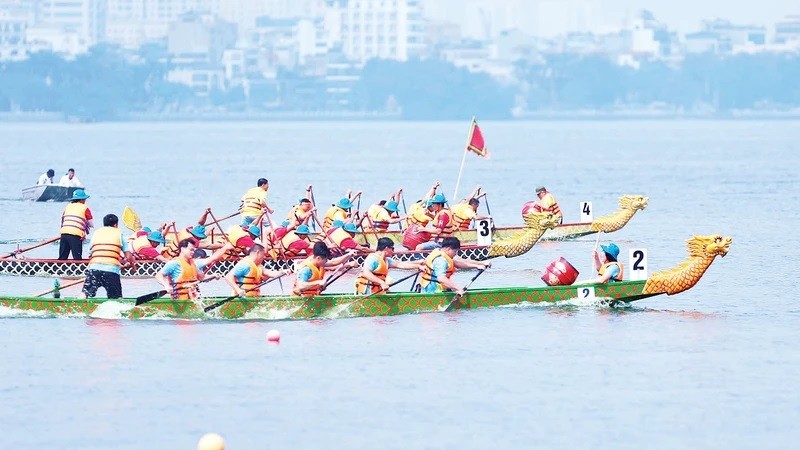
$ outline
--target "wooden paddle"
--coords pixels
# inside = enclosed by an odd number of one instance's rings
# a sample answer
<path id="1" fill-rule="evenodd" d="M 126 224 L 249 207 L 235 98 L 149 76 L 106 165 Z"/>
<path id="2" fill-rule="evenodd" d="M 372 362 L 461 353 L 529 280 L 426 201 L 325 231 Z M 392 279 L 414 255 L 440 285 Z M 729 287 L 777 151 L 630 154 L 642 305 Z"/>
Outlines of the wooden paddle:
<path id="1" fill-rule="evenodd" d="M 60 290 L 71 287 L 84 282 L 86 278 L 82 278 L 60 286 L 57 288 Z M 34 295 L 34 297 L 42 297 L 48 294 L 52 293 L 57 289 L 55 288 L 54 288 L 47 291 Z"/>
<path id="2" fill-rule="evenodd" d="M 312 208 L 316 208 L 317 204 L 315 200 L 312 185 L 309 185 L 307 189 L 307 193 L 309 196 L 312 203 Z M 316 215 L 315 211 L 312 215 L 313 215 L 316 221 L 311 221 L 313 231 L 317 232 L 316 231 L 316 222 L 319 222 L 319 220 Z M 322 229 L 322 225 L 320 222 L 320 228 Z"/>
<path id="3" fill-rule="evenodd" d="M 161 297 L 167 294 L 169 292 L 166 290 L 162 290 L 153 292 L 136 298 L 135 305 L 136 306 L 146 303 Z M 219 279 L 215 276 L 196 282 L 195 284 L 197 284 Z"/>
<path id="4" fill-rule="evenodd" d="M 60 239 L 60 236 L 56 236 L 33 246 L 16 250 L 8 254 L 1 257 L 0 258 L 1 259 L 7 258 L 14 257 L 19 254 L 41 247 L 52 243 Z"/>
<path id="5" fill-rule="evenodd" d="M 219 220 L 217 220 L 210 208 L 208 210 L 209 214 L 212 218 L 213 222 L 217 227 L 220 232 L 224 238 L 226 242 L 233 245 L 222 227 Z"/>
<path id="6" fill-rule="evenodd" d="M 445 312 L 450 312 L 455 309 L 455 305 L 459 302 L 463 295 L 457 293 L 452 300 L 442 311 Z M 480 269 L 478 272 L 470 281 L 464 288 L 465 294 L 469 286 L 487 269 Z"/>
<path id="7" fill-rule="evenodd" d="M 392 287 L 412 277 L 418 276 L 419 272 L 420 271 L 416 271 L 416 272 L 411 274 L 396 281 L 390 284 L 389 287 Z M 380 290 L 369 294 L 364 297 L 357 300 L 355 301 L 362 300 L 363 300 L 372 296 L 386 291 L 382 289 Z"/>
<path id="8" fill-rule="evenodd" d="M 207 224 L 209 225 L 214 224 L 218 224 L 223 221 L 227 220 L 234 217 L 240 213 L 237 211 L 220 219 L 216 219 L 211 213 L 212 219 L 213 220 Z"/>
<path id="9" fill-rule="evenodd" d="M 203 311 L 207 313 L 239 297 L 239 295 L 235 295 L 216 302 L 203 308 Z M 251 289 L 245 290 L 245 293 L 253 291 L 259 289 L 263 286 L 273 281 L 278 280 L 287 274 L 284 273 L 279 276 L 275 278 L 272 278 L 259 284 Z"/>

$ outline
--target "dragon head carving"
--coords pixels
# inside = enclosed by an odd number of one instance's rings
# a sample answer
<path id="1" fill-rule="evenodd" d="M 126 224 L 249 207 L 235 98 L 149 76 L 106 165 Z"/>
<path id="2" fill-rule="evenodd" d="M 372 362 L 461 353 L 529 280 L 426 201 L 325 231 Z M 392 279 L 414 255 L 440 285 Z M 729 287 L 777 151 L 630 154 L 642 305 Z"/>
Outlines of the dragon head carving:
<path id="1" fill-rule="evenodd" d="M 536 228 L 542 230 L 552 229 L 560 224 L 560 220 L 551 213 L 543 212 L 531 212 L 523 217 L 526 227 L 531 228 Z"/>
<path id="2" fill-rule="evenodd" d="M 727 254 L 732 241 L 732 237 L 727 237 L 717 234 L 713 235 L 701 236 L 694 236 L 687 241 L 687 245 L 690 256 L 695 257 L 708 258 L 712 259 L 717 256 L 723 257 Z"/>
<path id="3" fill-rule="evenodd" d="M 619 200 L 619 205 L 621 209 L 642 210 L 646 208 L 648 204 L 649 198 L 645 196 L 639 195 L 623 195 Z"/>

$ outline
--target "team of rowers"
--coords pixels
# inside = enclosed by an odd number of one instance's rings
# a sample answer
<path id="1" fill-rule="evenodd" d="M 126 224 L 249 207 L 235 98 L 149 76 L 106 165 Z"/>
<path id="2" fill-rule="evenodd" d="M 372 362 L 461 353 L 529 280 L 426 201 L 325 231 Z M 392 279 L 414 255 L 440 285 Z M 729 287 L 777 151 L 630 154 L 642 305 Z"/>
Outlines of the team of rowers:
<path id="1" fill-rule="evenodd" d="M 387 199 L 370 206 L 362 217 L 354 206 L 361 193 L 344 197 L 326 211 L 322 222 L 317 218 L 312 187 L 308 187 L 306 196 L 293 206 L 282 223 L 276 225 L 269 216 L 275 211 L 267 204 L 268 181 L 262 178 L 242 196 L 239 212 L 242 223 L 228 227 L 221 243 L 208 238 L 206 226 L 219 223 L 208 208 L 195 225 L 177 231 L 174 225 L 163 224 L 158 230 L 143 228 L 128 239 L 122 236 L 117 215 L 110 214 L 103 217 L 103 226 L 95 231 L 91 239 L 88 271 L 82 294 L 92 298 L 100 287 L 105 288 L 109 298 L 121 298 L 120 268 L 124 265 L 133 266 L 136 260 L 157 260 L 167 263 L 155 277 L 175 299 L 193 299 L 199 296 L 198 284 L 205 279 L 206 269 L 221 259 L 239 261 L 225 279 L 237 295 L 258 296 L 264 282 L 293 272 L 264 270 L 262 263 L 266 259 L 306 257 L 295 265 L 294 295 L 307 296 L 317 295 L 325 289 L 325 270 L 344 271 L 357 266 L 350 259 L 358 253 L 368 253 L 355 284 L 357 294 L 368 294 L 386 291 L 390 285 L 389 268 L 421 270 L 419 289 L 425 292 L 443 290 L 464 291 L 450 279 L 456 268 L 488 268 L 491 263 L 466 260 L 456 256 L 462 243 L 452 235 L 455 229 L 468 229 L 471 221 L 488 217 L 476 213 L 480 202 L 480 186 L 469 196 L 449 209 L 444 194 L 436 192 L 440 185 L 435 183 L 424 197 L 410 206 L 405 217 L 399 215 L 399 204 L 404 202 L 401 188 Z M 81 259 L 82 243 L 93 225 L 91 212 L 85 204 L 89 196 L 82 190 L 78 190 L 62 215 L 61 241 L 59 259 L 67 259 L 71 252 L 74 259 Z M 402 262 L 393 260 L 394 242 L 388 238 L 380 238 L 374 250 L 355 241 L 357 230 L 385 231 L 396 222 L 402 231 L 404 222 L 403 245 L 408 249 L 433 250 L 423 262 Z M 549 206 L 538 208 L 560 213 L 554 198 Z M 540 198 L 553 195 L 540 188 L 536 190 Z M 317 225 L 323 231 L 314 237 L 310 228 Z M 167 243 L 163 235 L 171 233 L 176 237 Z M 213 252 L 209 257 L 203 249 Z M 265 218 L 269 226 L 263 227 Z"/>

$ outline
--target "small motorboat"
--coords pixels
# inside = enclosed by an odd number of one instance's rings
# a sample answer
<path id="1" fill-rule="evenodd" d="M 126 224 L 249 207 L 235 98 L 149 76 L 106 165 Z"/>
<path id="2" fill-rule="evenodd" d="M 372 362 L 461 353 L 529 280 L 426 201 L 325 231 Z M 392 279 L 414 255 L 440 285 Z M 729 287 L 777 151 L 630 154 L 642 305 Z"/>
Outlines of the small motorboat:
<path id="1" fill-rule="evenodd" d="M 71 200 L 74 192 L 79 189 L 86 189 L 83 187 L 68 187 L 50 184 L 52 185 L 36 185 L 22 189 L 22 196 L 23 200 L 27 200 L 41 202 L 51 201 L 56 202 L 66 202 Z"/>

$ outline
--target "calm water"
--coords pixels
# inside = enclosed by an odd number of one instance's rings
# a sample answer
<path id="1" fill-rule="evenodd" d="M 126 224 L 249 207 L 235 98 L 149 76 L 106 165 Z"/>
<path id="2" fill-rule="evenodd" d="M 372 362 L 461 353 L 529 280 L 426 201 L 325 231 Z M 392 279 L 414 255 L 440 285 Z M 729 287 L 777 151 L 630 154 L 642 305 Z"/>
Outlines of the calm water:
<path id="1" fill-rule="evenodd" d="M 577 220 L 579 201 L 592 200 L 597 215 L 613 211 L 620 194 L 650 195 L 650 205 L 621 231 L 602 238 L 627 248 L 647 247 L 651 271 L 673 266 L 685 258 L 685 240 L 693 234 L 723 233 L 735 237 L 729 256 L 716 261 L 696 288 L 674 297 L 659 296 L 619 310 L 596 306 L 539 306 L 380 318 L 293 322 L 194 322 L 17 318 L 1 310 L 2 362 L 0 366 L 0 448 L 192 449 L 203 432 L 221 432 L 231 449 L 302 448 L 794 448 L 800 435 L 800 320 L 797 293 L 800 124 L 796 122 L 665 122 L 481 123 L 493 155 L 489 161 L 468 155 L 459 195 L 482 183 L 498 224 L 517 224 L 521 205 L 532 197 L 535 186 L 543 183 L 557 195 L 568 220 Z M 0 151 L 4 176 L 0 184 L 0 251 L 57 235 L 61 205 L 20 202 L 20 190 L 49 167 L 60 173 L 73 166 L 91 194 L 89 204 L 96 216 L 133 207 L 148 226 L 171 219 L 186 227 L 208 206 L 220 217 L 236 210 L 241 194 L 263 175 L 270 180 L 270 203 L 282 215 L 313 183 L 319 205 L 335 202 L 347 188 L 365 190 L 365 205 L 402 186 L 412 200 L 439 179 L 448 198 L 453 195 L 467 123 L 249 123 L 60 125 L 56 124 L 0 124 Z M 594 238 L 571 242 L 542 244 L 520 258 L 499 260 L 473 286 L 540 285 L 541 268 L 562 255 L 587 275 Z M 50 288 L 50 279 L 0 277 L 0 294 L 31 294 Z M 158 289 L 152 280 L 124 280 L 123 289 L 130 296 Z M 280 345 L 266 344 L 265 334 L 272 327 L 283 332 Z M 206 294 L 226 293 L 222 285 L 207 286 Z M 35 255 L 55 256 L 57 249 L 51 245 Z"/>

